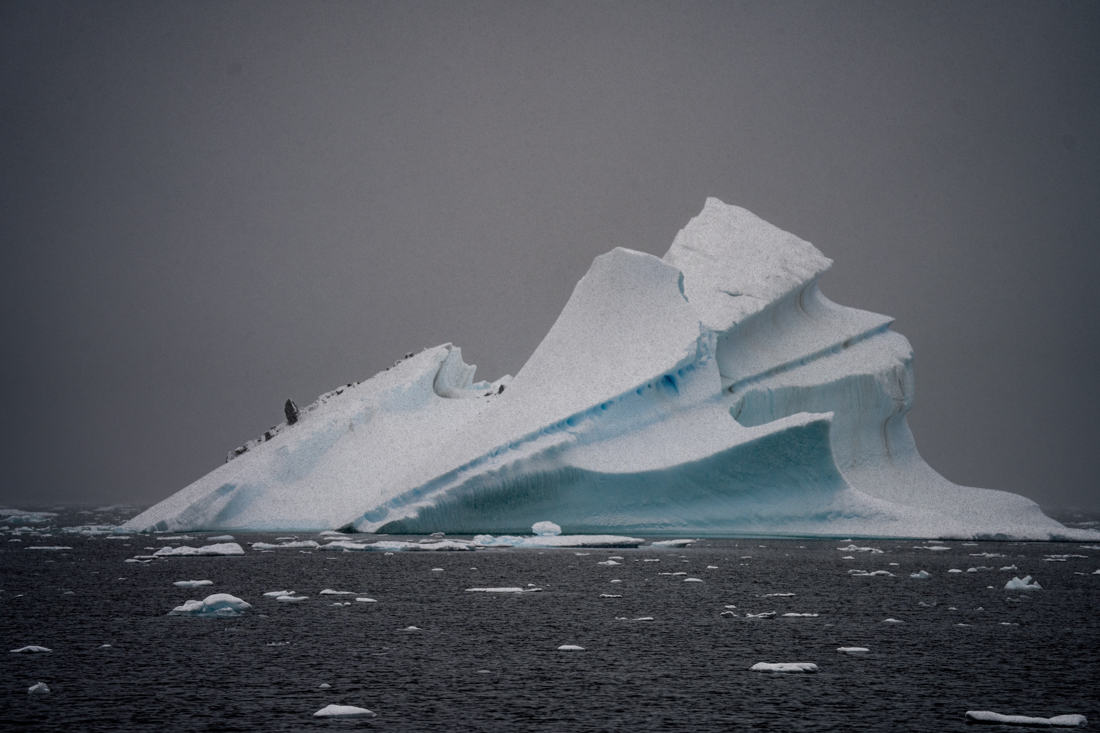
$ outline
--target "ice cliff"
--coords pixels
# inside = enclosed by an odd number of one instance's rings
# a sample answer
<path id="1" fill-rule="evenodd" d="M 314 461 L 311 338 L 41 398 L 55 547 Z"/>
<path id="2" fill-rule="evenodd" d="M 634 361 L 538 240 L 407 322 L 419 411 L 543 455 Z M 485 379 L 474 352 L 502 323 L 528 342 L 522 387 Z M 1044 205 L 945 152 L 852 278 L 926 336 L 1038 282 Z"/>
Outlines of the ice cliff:
<path id="1" fill-rule="evenodd" d="M 905 420 L 913 401 L 912 351 L 906 339 L 891 331 L 888 317 L 837 305 L 821 294 L 816 280 L 833 264 L 817 248 L 739 208 L 711 198 L 675 239 L 664 258 L 620 248 L 596 258 L 546 337 L 514 379 L 473 383 L 474 370 L 450 343 L 424 350 L 361 383 L 350 383 L 301 410 L 296 424 L 283 424 L 231 454 L 227 463 L 126 523 L 133 530 L 344 530 L 397 533 L 522 533 L 538 520 L 553 520 L 569 533 L 1059 539 L 1097 539 L 1097 533 L 1067 528 L 1045 516 L 1034 502 L 1016 494 L 953 485 L 922 461 Z"/>

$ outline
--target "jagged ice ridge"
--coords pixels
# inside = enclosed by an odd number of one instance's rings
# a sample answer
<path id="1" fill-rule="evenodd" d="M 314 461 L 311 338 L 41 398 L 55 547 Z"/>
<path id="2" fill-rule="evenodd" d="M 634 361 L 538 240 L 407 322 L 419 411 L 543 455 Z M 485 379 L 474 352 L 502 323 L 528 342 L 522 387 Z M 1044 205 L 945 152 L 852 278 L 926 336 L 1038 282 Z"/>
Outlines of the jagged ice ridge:
<path id="1" fill-rule="evenodd" d="M 331 391 L 284 423 L 233 453 L 225 464 L 123 525 L 138 531 L 233 530 L 328 530 L 399 533 L 520 533 L 539 520 L 551 520 L 568 533 L 819 536 L 1094 540 L 1100 533 L 1067 528 L 1044 515 L 1034 502 L 1013 493 L 957 486 L 936 473 L 919 456 L 905 418 L 913 400 L 912 348 L 904 337 L 890 330 L 892 318 L 834 304 L 819 291 L 817 280 L 833 263 L 813 246 L 742 209 L 712 198 L 678 235 L 663 259 L 620 247 L 595 259 L 550 331 L 515 378 L 473 383 L 474 367 L 463 363 L 460 349 L 448 343 L 413 354 L 370 379 Z"/>

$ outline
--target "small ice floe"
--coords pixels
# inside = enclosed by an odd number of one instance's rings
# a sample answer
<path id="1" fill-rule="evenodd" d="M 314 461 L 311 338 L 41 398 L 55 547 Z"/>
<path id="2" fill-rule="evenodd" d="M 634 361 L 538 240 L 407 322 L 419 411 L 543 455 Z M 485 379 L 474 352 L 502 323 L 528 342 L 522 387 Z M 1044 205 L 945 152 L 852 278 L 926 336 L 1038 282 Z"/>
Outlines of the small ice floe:
<path id="1" fill-rule="evenodd" d="M 891 562 L 890 564 L 889 562 L 889 566 L 898 567 L 900 566 L 900 564 L 895 562 Z"/>
<path id="2" fill-rule="evenodd" d="M 478 535 L 473 538 L 470 548 L 482 547 L 498 547 L 547 548 L 621 548 L 636 547 L 645 543 L 644 539 L 610 535 L 575 535 L 537 536 L 533 537 Z"/>
<path id="3" fill-rule="evenodd" d="M 586 651 L 583 647 L 576 645 L 565 644 L 567 645 L 562 645 L 556 648 L 559 651 Z"/>
<path id="4" fill-rule="evenodd" d="M 319 592 L 319 595 L 355 595 L 355 592 L 349 591 L 339 591 L 331 589 L 324 589 Z"/>
<path id="5" fill-rule="evenodd" d="M 295 549 L 315 549 L 320 547 L 319 543 L 313 540 L 297 541 L 292 540 L 275 544 L 263 542 L 250 543 L 253 550 Z"/>
<path id="6" fill-rule="evenodd" d="M 709 570 L 715 569 L 719 569 L 718 566 L 709 565 L 705 567 Z"/>
<path id="7" fill-rule="evenodd" d="M 154 537 L 159 541 L 185 541 L 194 540 L 194 537 L 186 535 L 167 535 L 163 536 Z M 110 536 L 105 539 L 131 539 L 130 535 L 122 535 L 118 536 Z"/>
<path id="8" fill-rule="evenodd" d="M 413 633 L 411 632 L 418 632 L 422 630 L 418 627 L 414 626 L 409 626 L 402 629 L 401 630 L 401 631 Z"/>
<path id="9" fill-rule="evenodd" d="M 314 713 L 312 717 L 330 718 L 376 717 L 375 713 L 367 709 L 355 706 L 331 704 Z"/>
<path id="10" fill-rule="evenodd" d="M 630 620 L 635 621 L 652 621 L 655 619 L 652 617 L 647 616 L 645 617 L 638 617 Z"/>
<path id="11" fill-rule="evenodd" d="M 1005 626 L 1019 626 L 1019 624 L 1018 623 L 1008 622 L 1000 622 L 999 626 L 1000 625 Z"/>
<path id="12" fill-rule="evenodd" d="M 815 673 L 819 670 L 815 663 L 802 662 L 774 663 L 759 662 L 750 667 L 750 671 L 781 673 Z"/>
<path id="13" fill-rule="evenodd" d="M 608 559 L 610 560 L 602 561 L 597 563 L 598 565 L 607 566 L 614 566 L 622 564 L 615 560 Z"/>
<path id="14" fill-rule="evenodd" d="M 971 553 L 970 556 L 974 557 L 997 558 L 1004 557 L 1004 555 L 999 553 L 984 552 L 982 553 Z"/>
<path id="15" fill-rule="evenodd" d="M 541 588 L 534 587 L 530 588 L 514 587 L 487 587 L 485 588 L 469 588 L 464 590 L 468 592 L 501 593 L 519 593 L 541 591 Z"/>
<path id="16" fill-rule="evenodd" d="M 102 649 L 111 648 L 112 648 L 112 645 L 108 644 L 103 644 L 96 648 Z"/>
<path id="17" fill-rule="evenodd" d="M 17 649 L 9 650 L 13 653 L 47 653 L 52 651 L 51 649 L 43 646 L 29 645 Z"/>
<path id="18" fill-rule="evenodd" d="M 702 579 L 691 577 L 687 577 L 686 579 L 685 577 L 683 582 L 701 583 L 705 581 L 700 580 Z"/>
<path id="19" fill-rule="evenodd" d="M 651 547 L 661 547 L 676 548 L 689 546 L 696 543 L 698 540 L 690 539 L 674 539 L 672 540 L 668 540 L 656 541 L 651 543 Z"/>
<path id="20" fill-rule="evenodd" d="M 1042 559 L 1047 562 L 1064 562 L 1070 559 L 1087 559 L 1088 556 L 1073 554 L 1057 554 L 1055 555 L 1045 555 Z"/>
<path id="21" fill-rule="evenodd" d="M 51 692 L 49 688 L 44 682 L 38 682 L 27 689 L 28 694 L 46 694 Z"/>
<path id="22" fill-rule="evenodd" d="M 853 552 L 868 552 L 874 554 L 883 554 L 883 550 L 872 547 L 858 547 L 854 543 L 844 547 L 835 548 L 840 551 Z"/>
<path id="23" fill-rule="evenodd" d="M 72 547 L 66 546 L 29 546 L 23 549 L 30 550 L 53 551 L 63 551 L 72 550 Z"/>
<path id="24" fill-rule="evenodd" d="M 744 618 L 771 619 L 776 618 L 778 612 L 774 611 L 767 612 L 763 612 L 755 614 L 751 613 L 746 613 Z"/>
<path id="25" fill-rule="evenodd" d="M 960 569 L 956 569 L 952 568 L 954 569 L 949 569 L 947 572 L 951 574 L 957 573 L 960 574 L 964 572 Z"/>
<path id="26" fill-rule="evenodd" d="M 308 596 L 300 596 L 287 594 L 275 598 L 276 602 L 292 603 L 305 602 L 308 598 Z"/>
<path id="27" fill-rule="evenodd" d="M 786 613 L 782 614 L 783 617 L 794 618 L 815 618 L 819 616 L 819 614 L 813 613 L 795 613 Z"/>
<path id="28" fill-rule="evenodd" d="M 847 560 L 853 560 L 856 558 L 855 557 L 850 555 L 848 556 L 844 556 L 840 559 Z"/>
<path id="29" fill-rule="evenodd" d="M 331 685 L 327 683 L 321 683 L 318 689 L 331 689 Z"/>
<path id="30" fill-rule="evenodd" d="M 920 572 L 910 574 L 909 578 L 918 579 L 928 579 L 932 576 L 925 570 L 918 571 Z"/>
<path id="31" fill-rule="evenodd" d="M 212 580 L 186 580 L 184 581 L 175 581 L 173 585 L 180 588 L 194 588 L 213 585 Z"/>
<path id="32" fill-rule="evenodd" d="M 867 653 L 870 651 L 868 648 L 860 647 L 841 647 L 837 648 L 837 653 L 850 654 L 858 654 Z"/>
<path id="33" fill-rule="evenodd" d="M 263 593 L 263 597 L 272 597 L 277 598 L 281 596 L 292 595 L 296 592 L 292 590 L 279 590 L 277 591 L 272 591 Z"/>
<path id="34" fill-rule="evenodd" d="M 892 624 L 902 624 L 905 622 L 903 621 L 892 618 L 888 618 L 883 621 L 883 623 Z"/>
<path id="35" fill-rule="evenodd" d="M 724 608 L 729 609 L 737 609 L 737 607 L 738 606 L 730 604 L 732 605 L 725 605 Z"/>
<path id="36" fill-rule="evenodd" d="M 765 598 L 772 597 L 793 597 L 797 594 L 791 593 L 769 593 L 764 595 Z"/>
<path id="37" fill-rule="evenodd" d="M 349 602 L 335 602 L 330 605 L 336 607 L 340 607 L 349 606 L 352 604 Z"/>
<path id="38" fill-rule="evenodd" d="M 1075 727 L 1087 725 L 1087 718 L 1083 715 L 1075 714 L 1061 715 L 1049 718 L 1033 717 L 1018 715 L 1005 715 L 989 711 L 967 711 L 965 715 L 967 723 L 978 723 L 1012 725 L 1039 727 Z"/>
<path id="39" fill-rule="evenodd" d="M 1000 568 L 999 570 L 1002 571 L 1014 571 L 1018 570 L 1017 566 L 1013 565 L 1008 565 L 1010 566 L 1005 566 Z"/>
<path id="40" fill-rule="evenodd" d="M 153 553 L 157 557 L 165 557 L 174 556 L 178 557 L 201 556 L 218 556 L 245 555 L 244 549 L 238 543 L 220 543 L 199 547 L 181 546 L 176 548 L 164 547 Z"/>
<path id="41" fill-rule="evenodd" d="M 227 535 L 221 535 L 209 537 L 206 538 L 206 541 L 216 543 L 232 542 L 235 540 L 234 536 L 226 534 Z"/>
<path id="42" fill-rule="evenodd" d="M 654 558 L 645 558 L 641 561 L 646 562 L 660 562 L 660 559 Z"/>
<path id="43" fill-rule="evenodd" d="M 600 594 L 599 597 L 602 598 L 621 598 L 624 597 L 620 594 Z"/>
<path id="44" fill-rule="evenodd" d="M 938 551 L 946 551 L 952 549 L 946 546 L 940 545 L 929 545 L 925 546 L 916 546 L 912 549 Z"/>
<path id="45" fill-rule="evenodd" d="M 976 573 L 982 571 L 994 570 L 992 566 L 977 566 L 973 567 L 967 569 L 966 573 Z"/>
<path id="46" fill-rule="evenodd" d="M 1096 569 L 1092 574 L 1096 575 L 1100 575 L 1100 569 Z"/>
<path id="47" fill-rule="evenodd" d="M 859 570 L 849 570 L 848 573 L 853 577 L 869 577 L 882 576 L 895 577 L 893 573 L 885 570 L 881 570 L 870 572 Z"/>
<path id="48" fill-rule="evenodd" d="M 357 597 L 355 602 L 366 603 L 374 603 L 378 602 L 375 599 L 367 597 Z"/>
<path id="49" fill-rule="evenodd" d="M 208 596 L 202 601 L 190 600 L 172 610 L 169 615 L 205 617 L 235 617 L 252 608 L 250 604 L 230 594 L 221 593 Z"/>
<path id="50" fill-rule="evenodd" d="M 1100 550 L 1100 545 L 1083 545 L 1079 547 L 1082 549 L 1096 550 Z"/>
<path id="51" fill-rule="evenodd" d="M 1028 575 L 1023 578 L 1015 577 L 1006 583 L 1004 589 L 1017 591 L 1019 590 L 1026 591 L 1041 590 L 1042 586 L 1036 582 L 1032 582 L 1032 576 Z"/>
<path id="52" fill-rule="evenodd" d="M 436 573 L 445 572 L 443 568 L 433 568 L 432 567 L 431 572 Z"/>
<path id="53" fill-rule="evenodd" d="M 724 617 L 728 618 L 737 616 L 737 614 L 732 611 L 724 611 L 720 613 L 720 617 Z"/>

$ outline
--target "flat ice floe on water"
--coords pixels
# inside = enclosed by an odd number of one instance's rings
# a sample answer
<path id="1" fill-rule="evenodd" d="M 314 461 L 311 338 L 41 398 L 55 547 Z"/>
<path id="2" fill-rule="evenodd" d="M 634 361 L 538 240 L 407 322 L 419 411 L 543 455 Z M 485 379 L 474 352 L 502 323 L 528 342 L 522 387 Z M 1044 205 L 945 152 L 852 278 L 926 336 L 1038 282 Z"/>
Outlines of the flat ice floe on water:
<path id="1" fill-rule="evenodd" d="M 47 653 L 52 651 L 51 649 L 43 646 L 33 645 L 28 645 L 16 649 L 10 650 L 13 653 Z"/>
<path id="2" fill-rule="evenodd" d="M 153 553 L 153 557 L 181 557 L 204 556 L 221 556 L 242 555 L 246 553 L 238 543 L 219 543 L 200 547 L 181 546 L 177 547 L 163 547 Z"/>
<path id="3" fill-rule="evenodd" d="M 836 649 L 838 653 L 849 654 L 857 654 L 868 653 L 870 650 L 864 647 L 840 647 Z"/>
<path id="4" fill-rule="evenodd" d="M 814 673 L 818 671 L 817 665 L 813 663 L 802 662 L 774 663 L 760 662 L 753 665 L 750 669 L 751 671 L 781 673 Z"/>
<path id="5" fill-rule="evenodd" d="M 250 604 L 230 594 L 221 593 L 208 596 L 202 601 L 190 600 L 172 610 L 168 615 L 183 616 L 208 617 L 235 617 L 252 608 Z"/>
<path id="6" fill-rule="evenodd" d="M 1028 575 L 1023 578 L 1015 577 L 1004 585 L 1004 590 L 1029 591 L 1042 590 L 1042 586 L 1037 582 L 1032 582 L 1032 577 Z"/>
<path id="7" fill-rule="evenodd" d="M 343 718 L 366 717 L 375 717 L 376 713 L 364 708 L 346 705 L 331 704 L 314 713 L 312 717 L 327 718 Z"/>
<path id="8" fill-rule="evenodd" d="M 578 645 L 573 645 L 568 644 L 564 645 L 560 645 L 557 649 L 559 651 L 585 651 L 585 649 Z"/>
<path id="9" fill-rule="evenodd" d="M 38 682 L 27 689 L 28 694 L 47 694 L 51 692 L 50 688 L 46 684 L 42 682 Z"/>
<path id="10" fill-rule="evenodd" d="M 1048 718 L 1024 716 L 1020 715 L 1005 715 L 990 711 L 967 711 L 965 715 L 967 722 L 976 723 L 1026 726 L 1033 727 L 1078 727 L 1087 725 L 1087 719 L 1084 715 L 1074 714 L 1061 715 Z"/>
<path id="11" fill-rule="evenodd" d="M 214 585 L 213 582 L 209 580 L 186 580 L 184 581 L 175 581 L 173 585 L 180 588 L 189 588 L 187 589 Z"/>

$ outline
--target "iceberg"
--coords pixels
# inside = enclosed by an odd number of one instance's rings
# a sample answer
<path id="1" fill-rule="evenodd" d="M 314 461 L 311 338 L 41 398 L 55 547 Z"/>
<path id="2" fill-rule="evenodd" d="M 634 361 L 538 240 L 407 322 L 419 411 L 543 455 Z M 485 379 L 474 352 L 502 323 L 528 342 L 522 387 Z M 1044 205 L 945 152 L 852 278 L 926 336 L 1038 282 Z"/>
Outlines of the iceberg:
<path id="1" fill-rule="evenodd" d="M 370 717 L 376 717 L 375 713 L 367 709 L 355 706 L 331 704 L 312 714 L 314 717 L 329 718 Z M 328 687 L 326 684 L 321 687 Z"/>
<path id="2" fill-rule="evenodd" d="M 475 367 L 464 362 L 459 348 L 448 343 L 411 354 L 372 378 L 335 389 L 230 454 L 225 464 L 122 525 L 128 531 L 323 531 L 402 534 L 490 534 L 512 536 L 546 517 L 553 521 L 535 530 L 540 542 L 569 535 L 626 533 L 668 537 L 743 536 L 1096 540 L 1100 532 L 1066 527 L 1044 515 L 1035 503 L 1014 493 L 957 486 L 936 473 L 919 455 L 905 419 L 915 393 L 909 341 L 891 330 L 892 318 L 839 305 L 822 295 L 817 281 L 833 264 L 816 247 L 744 210 L 711 197 L 660 257 L 619 247 L 596 258 L 545 337 L 516 376 L 474 383 Z"/>
<path id="3" fill-rule="evenodd" d="M 253 607 L 241 599 L 226 593 L 220 593 L 207 596 L 203 601 L 189 600 L 182 605 L 174 608 L 168 615 L 206 617 L 236 617 Z"/>

